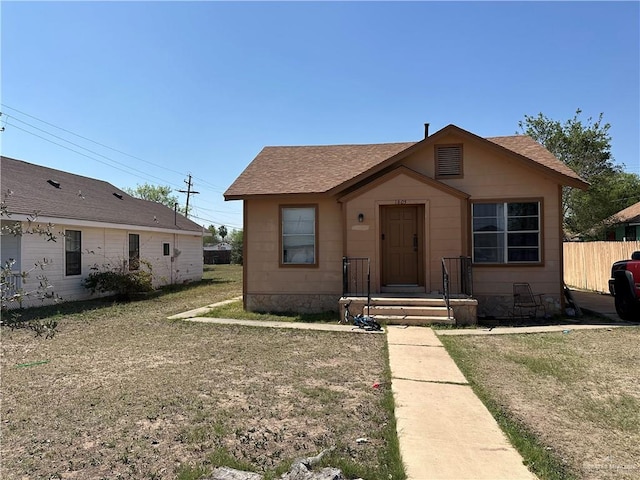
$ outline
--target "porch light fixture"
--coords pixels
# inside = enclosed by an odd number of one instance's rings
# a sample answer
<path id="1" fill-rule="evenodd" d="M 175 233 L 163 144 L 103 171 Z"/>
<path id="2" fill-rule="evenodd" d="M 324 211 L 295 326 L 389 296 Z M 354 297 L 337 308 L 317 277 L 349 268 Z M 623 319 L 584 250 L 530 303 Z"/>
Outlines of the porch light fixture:
<path id="1" fill-rule="evenodd" d="M 358 222 L 361 223 L 364 221 L 364 215 L 363 213 L 359 213 L 358 216 Z"/>

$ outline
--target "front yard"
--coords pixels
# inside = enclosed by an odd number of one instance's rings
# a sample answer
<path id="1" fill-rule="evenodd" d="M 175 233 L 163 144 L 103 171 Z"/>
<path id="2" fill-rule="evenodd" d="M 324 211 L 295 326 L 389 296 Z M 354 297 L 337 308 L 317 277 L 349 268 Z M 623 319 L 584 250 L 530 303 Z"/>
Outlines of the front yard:
<path id="1" fill-rule="evenodd" d="M 219 266 L 207 274 L 207 280 L 189 288 L 180 288 L 149 300 L 120 304 L 101 301 L 64 305 L 40 311 L 57 319 L 58 325 L 54 338 L 35 337 L 32 331 L 2 329 L 2 478 L 131 478 L 140 479 L 199 478 L 218 464 L 250 468 L 274 476 L 297 457 L 314 455 L 334 444 L 337 448 L 331 462 L 351 474 L 373 479 L 403 478 L 395 443 L 388 389 L 373 389 L 372 384 L 387 377 L 385 336 L 210 325 L 166 320 L 166 316 L 241 294 L 240 268 Z"/>
<path id="2" fill-rule="evenodd" d="M 440 336 L 442 341 L 478 394 L 490 407 L 499 422 L 509 433 L 527 431 L 543 453 L 530 445 L 532 439 L 518 438 L 530 464 L 536 464 L 537 472 L 541 479 L 640 479 L 640 330 L 636 327 L 593 330 L 568 330 L 564 333 L 524 334 L 485 336 Z M 543 457 L 547 451 L 558 463 L 547 463 Z"/>
<path id="3" fill-rule="evenodd" d="M 241 295 L 241 268 L 234 266 L 217 266 L 207 271 L 203 283 L 170 289 L 153 298 L 128 304 L 100 300 L 25 311 L 24 318 L 53 318 L 59 323 L 53 338 L 36 337 L 31 330 L 2 328 L 2 385 L 0 478 L 64 478 L 203 479 L 217 464 L 255 470 L 275 479 L 294 458 L 313 455 L 334 444 L 337 448 L 327 463 L 342 469 L 351 478 L 395 480 L 404 478 L 396 441 L 385 336 L 218 325 L 166 320 L 170 315 Z M 440 337 L 474 388 L 515 442 L 541 479 L 640 479 L 640 331 L 636 327 L 559 333 Z M 240 314 L 235 304 L 226 313 Z M 383 388 L 371 388 L 378 381 Z"/>

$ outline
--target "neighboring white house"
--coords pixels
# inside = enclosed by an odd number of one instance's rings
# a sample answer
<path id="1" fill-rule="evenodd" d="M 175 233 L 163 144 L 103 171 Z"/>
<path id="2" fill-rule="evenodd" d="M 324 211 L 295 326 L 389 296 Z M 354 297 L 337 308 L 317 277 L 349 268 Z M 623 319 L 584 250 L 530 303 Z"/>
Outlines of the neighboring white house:
<path id="1" fill-rule="evenodd" d="M 64 301 L 88 298 L 91 294 L 81 284 L 94 266 L 132 270 L 139 268 L 140 260 L 151 265 L 155 286 L 201 280 L 203 271 L 202 227 L 162 204 L 135 198 L 106 182 L 5 157 L 0 157 L 0 169 L 2 201 L 7 210 L 2 213 L 1 259 L 3 264 L 11 259 L 15 261 L 12 269 L 16 274 L 31 269 L 36 263 L 46 260 L 48 264 L 44 272 L 55 293 Z M 52 224 L 56 241 L 48 241 L 40 235 L 26 235 L 16 236 L 7 232 L 6 226 L 19 221 L 25 229 L 35 214 L 33 223 L 43 225 Z M 26 279 L 24 287 L 28 290 L 37 284 L 37 271 Z"/>

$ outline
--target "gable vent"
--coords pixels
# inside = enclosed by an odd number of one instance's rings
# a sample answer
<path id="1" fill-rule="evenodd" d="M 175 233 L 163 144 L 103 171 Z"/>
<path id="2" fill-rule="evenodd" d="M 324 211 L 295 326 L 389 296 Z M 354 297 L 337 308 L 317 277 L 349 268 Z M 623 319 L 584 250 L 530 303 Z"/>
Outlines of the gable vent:
<path id="1" fill-rule="evenodd" d="M 462 144 L 457 145 L 448 145 L 436 146 L 436 177 L 462 177 L 463 168 Z"/>
<path id="2" fill-rule="evenodd" d="M 48 183 L 54 187 L 59 189 L 60 187 L 60 182 L 54 180 L 48 179 L 47 182 Z"/>

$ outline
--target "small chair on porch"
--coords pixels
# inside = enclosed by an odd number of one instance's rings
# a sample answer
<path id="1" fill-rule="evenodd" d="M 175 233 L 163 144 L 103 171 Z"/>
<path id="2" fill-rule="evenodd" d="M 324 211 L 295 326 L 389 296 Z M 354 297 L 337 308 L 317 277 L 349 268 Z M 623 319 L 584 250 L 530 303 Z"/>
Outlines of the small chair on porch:
<path id="1" fill-rule="evenodd" d="M 513 283 L 513 308 L 512 313 L 514 317 L 525 318 L 536 318 L 538 310 L 542 310 L 543 316 L 546 316 L 546 309 L 542 298 L 544 294 L 533 294 L 529 283 Z"/>

